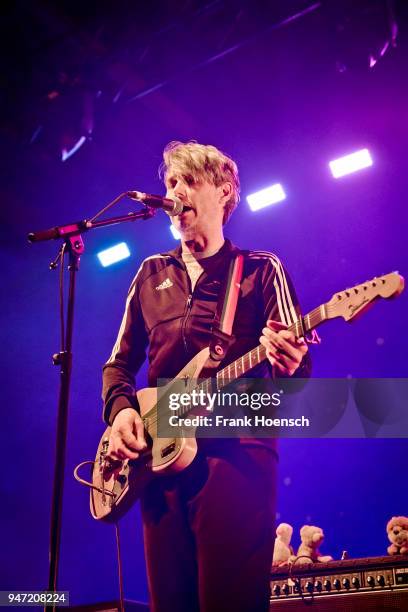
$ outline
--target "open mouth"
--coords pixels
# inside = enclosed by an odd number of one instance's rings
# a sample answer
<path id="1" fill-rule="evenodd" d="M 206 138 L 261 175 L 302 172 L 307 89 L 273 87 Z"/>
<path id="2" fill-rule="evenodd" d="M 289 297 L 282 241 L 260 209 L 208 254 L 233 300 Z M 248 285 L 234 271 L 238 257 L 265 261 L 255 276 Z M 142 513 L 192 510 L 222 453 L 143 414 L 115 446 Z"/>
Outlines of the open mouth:
<path id="1" fill-rule="evenodd" d="M 182 211 L 182 213 L 188 212 L 189 211 L 194 210 L 191 206 L 187 205 L 184 205 Z"/>

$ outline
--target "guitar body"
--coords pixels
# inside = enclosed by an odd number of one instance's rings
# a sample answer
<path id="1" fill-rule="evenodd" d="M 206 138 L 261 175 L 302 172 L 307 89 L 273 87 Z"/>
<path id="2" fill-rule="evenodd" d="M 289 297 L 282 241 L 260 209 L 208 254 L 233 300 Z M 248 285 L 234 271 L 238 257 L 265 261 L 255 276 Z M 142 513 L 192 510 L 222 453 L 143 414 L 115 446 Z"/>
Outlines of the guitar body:
<path id="1" fill-rule="evenodd" d="M 158 437 L 158 399 L 171 392 L 184 392 L 189 393 L 204 370 L 209 358 L 209 348 L 206 347 L 199 352 L 179 373 L 172 381 L 162 388 L 145 388 L 138 391 L 137 396 L 140 407 L 140 413 L 150 438 L 150 447 L 138 459 L 112 462 L 106 459 L 111 428 L 106 429 L 99 443 L 92 473 L 92 486 L 90 496 L 90 510 L 94 519 L 115 522 L 120 519 L 140 496 L 144 488 L 155 475 L 177 473 L 192 463 L 197 453 L 197 442 L 195 436 L 195 428 L 189 428 L 187 438 L 181 430 L 177 437 Z"/>
<path id="2" fill-rule="evenodd" d="M 197 453 L 196 428 L 180 428 L 177 436 L 160 438 L 158 424 L 161 416 L 168 431 L 168 414 L 162 415 L 158 409 L 158 401 L 163 399 L 163 405 L 168 405 L 166 395 L 186 393 L 190 395 L 197 386 L 197 379 L 207 379 L 214 371 L 215 364 L 211 361 L 209 347 L 200 351 L 180 372 L 173 380 L 163 387 L 143 389 L 137 392 L 142 417 L 150 446 L 137 460 L 112 462 L 106 457 L 109 445 L 110 427 L 106 430 L 99 444 L 92 472 L 92 484 L 76 476 L 77 480 L 91 487 L 90 502 L 91 513 L 94 518 L 114 522 L 118 520 L 139 497 L 146 484 L 156 475 L 178 472 L 190 465 Z M 288 329 L 294 333 L 296 337 L 301 337 L 325 321 L 341 316 L 347 321 L 354 319 L 380 298 L 390 298 L 400 295 L 404 288 L 404 278 L 394 271 L 333 295 L 330 301 L 316 308 L 305 316 L 298 319 Z M 227 366 L 217 373 L 217 384 L 219 388 L 231 381 L 241 377 L 266 357 L 265 347 L 259 345 Z"/>

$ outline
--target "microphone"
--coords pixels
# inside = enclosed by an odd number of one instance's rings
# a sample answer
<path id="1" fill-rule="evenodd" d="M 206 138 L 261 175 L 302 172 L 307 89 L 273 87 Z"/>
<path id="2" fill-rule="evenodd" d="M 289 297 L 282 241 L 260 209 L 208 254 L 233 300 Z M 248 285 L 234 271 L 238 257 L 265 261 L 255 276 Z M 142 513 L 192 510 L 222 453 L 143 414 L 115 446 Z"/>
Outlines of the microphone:
<path id="1" fill-rule="evenodd" d="M 175 197 L 171 198 L 166 198 L 161 196 L 149 194 L 137 191 L 128 191 L 127 196 L 134 200 L 141 201 L 147 206 L 154 208 L 161 208 L 170 216 L 174 216 L 180 214 L 183 210 L 183 204 L 180 199 Z"/>

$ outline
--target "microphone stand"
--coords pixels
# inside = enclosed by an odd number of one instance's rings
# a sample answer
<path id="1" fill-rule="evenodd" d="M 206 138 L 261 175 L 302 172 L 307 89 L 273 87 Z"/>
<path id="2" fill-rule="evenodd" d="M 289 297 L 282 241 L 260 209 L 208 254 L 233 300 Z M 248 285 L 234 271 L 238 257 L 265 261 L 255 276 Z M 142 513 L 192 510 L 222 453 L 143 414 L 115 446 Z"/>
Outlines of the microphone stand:
<path id="1" fill-rule="evenodd" d="M 63 492 L 66 450 L 69 399 L 72 368 L 72 343 L 76 277 L 79 270 L 80 258 L 85 249 L 82 237 L 82 233 L 96 228 L 139 219 L 147 220 L 153 217 L 156 212 L 153 208 L 147 207 L 141 211 L 100 221 L 94 221 L 98 216 L 128 194 L 123 193 L 89 221 L 85 220 L 31 233 L 27 236 L 30 242 L 48 241 L 52 239 L 63 238 L 64 242 L 56 258 L 50 265 L 50 269 L 56 269 L 59 259 L 63 267 L 63 257 L 66 250 L 69 254 L 69 286 L 65 337 L 65 341 L 59 353 L 54 354 L 52 358 L 53 364 L 60 366 L 60 381 L 57 422 L 54 475 L 50 525 L 49 564 L 49 572 L 48 591 L 57 592 L 57 585 L 60 545 Z M 51 608 L 55 610 L 55 605 Z"/>

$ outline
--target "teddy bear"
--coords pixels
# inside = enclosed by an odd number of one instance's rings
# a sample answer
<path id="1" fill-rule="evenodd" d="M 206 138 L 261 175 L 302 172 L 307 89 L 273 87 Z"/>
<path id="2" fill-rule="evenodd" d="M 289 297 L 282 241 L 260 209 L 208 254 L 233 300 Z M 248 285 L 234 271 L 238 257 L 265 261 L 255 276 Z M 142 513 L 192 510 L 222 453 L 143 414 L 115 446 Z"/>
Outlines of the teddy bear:
<path id="1" fill-rule="evenodd" d="M 408 517 L 402 516 L 392 517 L 387 524 L 386 528 L 388 537 L 391 543 L 391 544 L 387 549 L 388 554 L 392 555 L 395 554 L 408 554 Z"/>
<path id="2" fill-rule="evenodd" d="M 310 563 L 318 561 L 321 562 L 328 562 L 334 560 L 330 555 L 323 556 L 320 554 L 319 547 L 322 543 L 324 539 L 324 534 L 322 529 L 318 527 L 309 525 L 304 525 L 300 530 L 301 544 L 297 552 L 297 563 Z"/>
<path id="3" fill-rule="evenodd" d="M 274 547 L 272 566 L 278 566 L 287 564 L 290 556 L 293 555 L 293 548 L 290 544 L 291 539 L 293 531 L 293 527 L 287 523 L 280 523 L 276 530 L 276 537 Z"/>

